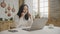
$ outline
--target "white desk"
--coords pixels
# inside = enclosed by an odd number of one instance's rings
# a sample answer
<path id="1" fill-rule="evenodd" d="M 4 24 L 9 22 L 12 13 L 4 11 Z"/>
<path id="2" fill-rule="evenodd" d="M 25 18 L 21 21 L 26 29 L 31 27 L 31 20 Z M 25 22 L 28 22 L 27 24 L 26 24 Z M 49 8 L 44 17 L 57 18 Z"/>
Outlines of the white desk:
<path id="1" fill-rule="evenodd" d="M 49 29 L 48 26 L 45 26 L 42 30 L 30 31 L 31 32 L 22 30 L 19 28 L 15 29 L 19 31 L 17 32 L 13 32 L 15 33 L 9 32 L 8 31 L 8 30 L 0 32 L 0 34 L 60 34 L 60 27 L 54 27 L 54 29 Z"/>

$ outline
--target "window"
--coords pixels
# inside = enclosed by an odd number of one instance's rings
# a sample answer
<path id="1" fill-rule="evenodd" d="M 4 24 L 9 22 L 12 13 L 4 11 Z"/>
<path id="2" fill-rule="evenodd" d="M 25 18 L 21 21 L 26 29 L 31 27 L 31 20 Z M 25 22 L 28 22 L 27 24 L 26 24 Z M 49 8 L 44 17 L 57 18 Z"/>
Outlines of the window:
<path id="1" fill-rule="evenodd" d="M 40 0 L 41 1 L 38 0 L 33 0 L 33 10 L 37 12 L 38 12 L 38 7 L 40 11 L 39 10 L 40 14 L 40 17 L 48 17 L 48 0 Z M 37 2 L 39 1 L 39 3 Z M 39 6 L 37 5 L 39 4 Z"/>
<path id="2" fill-rule="evenodd" d="M 33 0 L 33 11 L 37 12 L 38 10 L 38 1 L 37 0 Z"/>
<path id="3" fill-rule="evenodd" d="M 40 8 L 39 6 L 40 10 L 40 17 L 48 17 L 48 0 L 40 0 L 39 4 L 40 2 Z"/>

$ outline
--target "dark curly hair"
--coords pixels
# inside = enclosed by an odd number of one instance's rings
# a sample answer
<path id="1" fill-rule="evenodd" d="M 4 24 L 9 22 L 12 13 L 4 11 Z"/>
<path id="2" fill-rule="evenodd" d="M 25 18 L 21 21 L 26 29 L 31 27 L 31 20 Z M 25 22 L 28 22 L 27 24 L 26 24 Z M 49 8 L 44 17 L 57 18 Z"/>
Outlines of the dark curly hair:
<path id="1" fill-rule="evenodd" d="M 29 6 L 25 4 L 22 4 L 19 9 L 18 13 L 16 14 L 20 17 L 19 18 L 21 17 L 21 13 L 23 12 L 24 6 L 28 6 L 27 7 Z M 28 12 L 27 12 L 24 17 L 27 21 L 29 18 Z"/>

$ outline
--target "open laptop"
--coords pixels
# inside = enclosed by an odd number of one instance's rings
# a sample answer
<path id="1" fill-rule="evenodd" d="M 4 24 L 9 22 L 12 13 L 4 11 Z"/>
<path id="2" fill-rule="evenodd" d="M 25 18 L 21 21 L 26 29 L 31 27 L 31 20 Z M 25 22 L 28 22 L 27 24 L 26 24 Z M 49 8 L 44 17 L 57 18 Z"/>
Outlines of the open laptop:
<path id="1" fill-rule="evenodd" d="M 30 28 L 23 28 L 23 30 L 31 31 L 36 30 L 42 29 L 44 27 L 48 20 L 48 18 L 42 17 L 44 18 L 36 19 L 34 20 Z"/>

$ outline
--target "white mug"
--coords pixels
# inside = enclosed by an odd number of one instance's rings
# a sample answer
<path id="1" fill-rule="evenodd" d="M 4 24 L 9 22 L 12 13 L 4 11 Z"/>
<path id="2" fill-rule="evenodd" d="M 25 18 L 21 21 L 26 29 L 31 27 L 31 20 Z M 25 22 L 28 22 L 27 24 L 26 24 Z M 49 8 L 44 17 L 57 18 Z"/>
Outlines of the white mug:
<path id="1" fill-rule="evenodd" d="M 49 28 L 54 28 L 54 25 L 53 24 L 49 24 Z"/>

